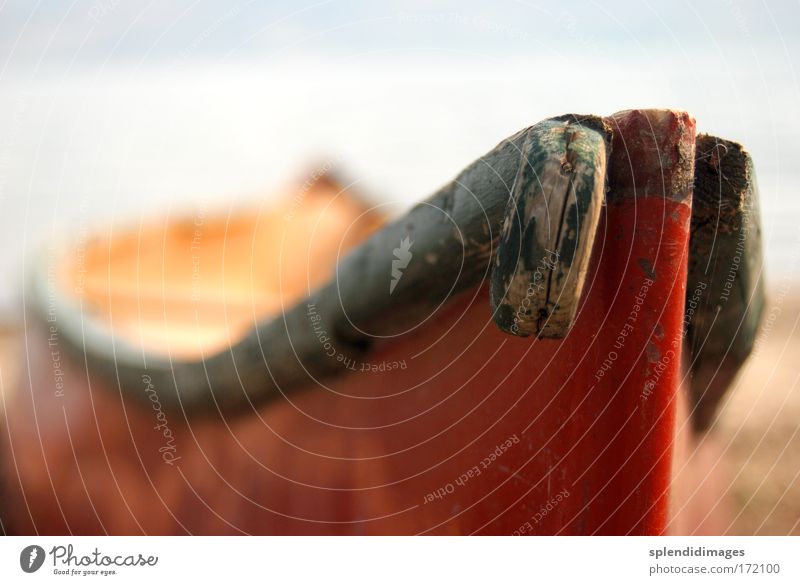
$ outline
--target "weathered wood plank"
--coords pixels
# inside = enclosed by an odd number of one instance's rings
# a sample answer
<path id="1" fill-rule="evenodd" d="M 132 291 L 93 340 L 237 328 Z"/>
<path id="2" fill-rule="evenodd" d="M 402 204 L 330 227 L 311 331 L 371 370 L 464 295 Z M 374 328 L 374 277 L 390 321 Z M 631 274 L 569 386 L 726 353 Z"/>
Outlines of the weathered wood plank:
<path id="1" fill-rule="evenodd" d="M 347 360 L 362 359 L 377 338 L 403 333 L 426 319 L 453 295 L 484 282 L 493 267 L 496 273 L 491 300 L 496 309 L 503 279 L 518 277 L 519 258 L 526 226 L 543 212 L 526 203 L 526 189 L 545 193 L 534 169 L 543 167 L 552 179 L 549 199 L 540 197 L 541 206 L 575 208 L 575 219 L 587 218 L 576 240 L 590 240 L 604 159 L 610 151 L 607 132 L 612 129 L 614 150 L 625 154 L 626 164 L 609 165 L 607 172 L 614 189 L 607 196 L 618 198 L 658 192 L 679 201 L 691 195 L 692 171 L 689 152 L 664 150 L 667 138 L 627 130 L 631 128 L 661 127 L 672 142 L 687 132 L 683 118 L 667 111 L 627 111 L 602 120 L 588 116 L 565 116 L 545 121 L 516 134 L 468 167 L 457 178 L 370 239 L 340 263 L 336 279 L 282 315 L 261 325 L 233 348 L 202 361 L 173 361 L 162 355 L 148 355 L 117 337 L 102 322 L 94 321 L 49 282 L 44 261 L 34 281 L 35 307 L 41 314 L 57 311 L 61 338 L 94 371 L 115 383 L 123 393 L 141 397 L 141 377 L 149 375 L 166 407 L 202 412 L 243 412 L 260 403 L 346 369 Z M 692 357 L 693 393 L 698 427 L 705 427 L 715 406 L 751 348 L 763 304 L 755 181 L 750 158 L 739 145 L 703 136 L 698 140 L 699 158 L 687 305 L 687 335 Z M 556 318 L 548 325 L 526 320 L 519 332 L 510 331 L 512 323 L 497 310 L 495 317 L 502 329 L 513 333 L 555 336 L 568 329 L 581 293 L 582 267 L 592 246 L 576 245 L 573 252 L 563 247 L 573 240 L 544 231 L 572 262 L 563 264 L 543 308 Z M 506 225 L 501 247 L 513 249 L 511 255 L 495 254 L 501 225 Z M 564 178 L 580 174 L 586 181 L 566 189 Z M 740 256 L 742 225 L 753 226 Z M 691 299 L 701 283 L 705 284 L 700 305 Z M 723 210 L 715 227 L 710 222 L 715 205 Z M 659 172 L 643 177 L 642 168 L 659 168 Z M 564 139 L 578 127 L 578 141 Z M 546 137 L 555 138 L 555 147 L 546 146 Z M 724 297 L 728 300 L 715 304 L 708 299 Z M 683 150 L 686 140 L 676 140 Z"/>
<path id="2" fill-rule="evenodd" d="M 765 301 L 762 244 L 757 185 L 752 158 L 740 144 L 708 135 L 700 135 L 697 140 L 697 161 L 691 232 L 691 244 L 686 299 L 685 332 L 690 361 L 692 422 L 697 430 L 705 430 L 710 426 L 719 403 L 753 348 Z"/>
<path id="3" fill-rule="evenodd" d="M 141 388 L 143 375 L 157 388 L 163 407 L 201 412 L 247 412 L 260 403 L 332 375 L 346 371 L 348 360 L 361 359 L 377 337 L 396 335 L 418 325 L 455 294 L 474 287 L 487 279 L 505 209 L 520 167 L 528 164 L 524 157 L 537 155 L 524 147 L 540 125 L 522 130 L 470 165 L 434 195 L 411 209 L 405 216 L 388 225 L 341 261 L 334 280 L 284 313 L 258 327 L 234 347 L 201 361 L 172 361 L 168 356 L 144 353 L 142 349 L 115 338 L 105 323 L 93 321 L 70 298 L 48 284 L 45 261 L 33 280 L 34 308 L 45 315 L 51 305 L 58 315 L 61 340 L 87 362 L 90 370 L 112 381 L 124 393 L 143 399 Z M 399 279 L 392 276 L 392 265 L 406 240 L 412 256 Z M 577 116 L 564 116 L 559 123 L 565 125 Z"/>
<path id="4" fill-rule="evenodd" d="M 506 211 L 491 281 L 491 303 L 495 321 L 499 328 L 513 335 L 564 338 L 574 321 L 583 287 L 605 193 L 607 160 L 611 138 L 610 128 L 598 116 L 569 119 L 556 119 L 537 125 L 524 145 L 526 164 L 521 166 L 515 180 L 512 196 Z"/>

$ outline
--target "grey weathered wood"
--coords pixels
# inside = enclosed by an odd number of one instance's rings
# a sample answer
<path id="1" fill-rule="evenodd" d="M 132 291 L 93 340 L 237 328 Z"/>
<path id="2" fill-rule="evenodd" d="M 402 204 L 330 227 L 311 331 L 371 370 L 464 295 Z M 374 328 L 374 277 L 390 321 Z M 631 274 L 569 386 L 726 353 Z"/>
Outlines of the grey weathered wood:
<path id="1" fill-rule="evenodd" d="M 37 263 L 30 290 L 33 309 L 49 322 L 52 315 L 63 347 L 127 396 L 144 399 L 142 376 L 149 376 L 164 407 L 200 413 L 243 412 L 268 400 L 345 371 L 347 360 L 362 359 L 377 339 L 402 333 L 423 320 L 454 295 L 487 280 L 505 217 L 520 236 L 535 215 L 517 207 L 530 199 L 519 178 L 541 163 L 542 150 L 534 147 L 547 132 L 563 136 L 567 128 L 580 128 L 580 133 L 601 160 L 600 142 L 608 152 L 606 127 L 594 117 L 566 116 L 545 121 L 515 134 L 466 168 L 457 178 L 369 239 L 341 262 L 335 279 L 283 314 L 259 326 L 235 346 L 201 361 L 173 361 L 163 354 L 151 354 L 115 335 L 106 323 L 83 311 L 74 298 L 60 290 L 43 259 Z M 757 193 L 752 161 L 739 144 L 701 135 L 697 143 L 698 158 L 687 293 L 687 336 L 692 372 L 691 392 L 697 428 L 706 428 L 718 402 L 751 349 L 764 303 Z M 511 250 L 510 259 L 501 253 L 495 275 L 517 277 L 514 238 L 506 238 L 502 246 Z M 602 168 L 599 163 L 592 167 L 592 185 L 584 201 L 595 203 Z M 580 295 L 580 282 L 565 283 L 560 290 L 573 291 L 570 308 Z M 558 331 L 563 331 L 571 319 L 571 310 L 562 312 Z M 558 149 L 547 151 L 546 156 L 558 161 Z M 503 329 L 508 330 L 508 321 L 496 316 Z M 693 299 L 698 286 L 702 288 L 699 302 Z M 335 357 L 328 355 L 327 347 L 335 347 Z M 571 201 L 561 194 L 559 204 Z M 579 232 L 578 242 L 590 235 Z"/>
<path id="2" fill-rule="evenodd" d="M 697 155 L 686 300 L 685 328 L 691 375 L 690 393 L 693 410 L 692 418 L 695 429 L 704 430 L 712 423 L 716 408 L 752 349 L 764 307 L 763 262 L 757 186 L 752 158 L 740 144 L 707 135 L 700 135 L 697 140 Z"/>
<path id="3" fill-rule="evenodd" d="M 515 335 L 562 338 L 566 336 L 574 320 L 583 287 L 605 193 L 607 161 L 611 138 L 610 128 L 598 116 L 577 119 L 556 119 L 537 125 L 523 146 L 527 163 L 519 168 L 505 216 L 491 281 L 491 303 L 495 321 L 502 330 Z"/>
<path id="4" fill-rule="evenodd" d="M 334 280 L 278 317 L 255 328 L 240 343 L 203 361 L 171 361 L 167 356 L 147 353 L 141 348 L 115 337 L 107 325 L 82 312 L 73 299 L 48 284 L 46 263 L 41 261 L 33 281 L 34 307 L 44 314 L 51 302 L 57 314 L 60 339 L 88 364 L 90 372 L 103 376 L 127 395 L 144 400 L 142 377 L 148 375 L 164 407 L 196 412 L 245 412 L 265 401 L 310 384 L 318 379 L 346 371 L 347 360 L 361 359 L 377 338 L 401 333 L 419 323 L 454 295 L 487 279 L 504 213 L 521 166 L 528 166 L 538 153 L 526 147 L 532 137 L 553 124 L 566 126 L 588 118 L 565 116 L 520 131 L 468 166 L 452 181 L 396 221 L 388 225 L 342 260 Z M 391 275 L 399 259 L 404 265 L 400 279 Z M 335 355 L 330 357 L 328 347 L 335 348 Z"/>

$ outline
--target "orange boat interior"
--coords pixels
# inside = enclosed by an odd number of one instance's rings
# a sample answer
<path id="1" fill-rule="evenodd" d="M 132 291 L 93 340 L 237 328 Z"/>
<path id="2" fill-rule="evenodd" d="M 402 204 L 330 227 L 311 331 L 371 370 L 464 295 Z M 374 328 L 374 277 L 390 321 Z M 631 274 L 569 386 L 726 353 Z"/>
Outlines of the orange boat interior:
<path id="1" fill-rule="evenodd" d="M 362 197 L 325 175 L 258 206 L 243 207 L 226 213 L 202 210 L 185 217 L 156 216 L 124 230 L 111 225 L 78 248 L 59 266 L 61 288 L 81 301 L 83 311 L 106 322 L 116 336 L 155 352 L 168 353 L 175 358 L 199 358 L 231 346 L 256 324 L 288 307 L 333 277 L 337 260 L 385 222 L 383 214 L 368 208 Z"/>

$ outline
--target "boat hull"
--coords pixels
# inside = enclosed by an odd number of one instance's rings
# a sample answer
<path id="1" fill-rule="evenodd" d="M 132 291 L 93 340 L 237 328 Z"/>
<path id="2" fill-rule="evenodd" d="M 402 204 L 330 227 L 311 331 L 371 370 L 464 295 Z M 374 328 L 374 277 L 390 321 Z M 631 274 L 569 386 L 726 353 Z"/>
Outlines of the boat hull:
<path id="1" fill-rule="evenodd" d="M 419 534 L 660 534 L 690 529 L 690 522 L 675 523 L 674 455 L 686 458 L 691 449 L 675 450 L 680 441 L 690 445 L 682 385 L 681 348 L 690 216 L 690 202 L 646 196 L 611 199 L 602 211 L 583 302 L 566 340 L 518 338 L 502 334 L 491 321 L 487 283 L 461 293 L 420 324 L 413 334 L 381 341 L 365 362 L 353 362 L 349 372 L 263 406 L 248 416 L 187 418 L 160 408 L 157 391 L 143 375 L 142 386 L 151 403 L 124 397 L 113 384 L 89 376 L 81 356 L 53 345 L 46 319 L 31 320 L 26 342 L 29 377 L 7 405 L 9 431 L 3 439 L 9 525 L 17 533 L 70 534 Z M 55 361 L 62 386 L 54 390 Z"/>

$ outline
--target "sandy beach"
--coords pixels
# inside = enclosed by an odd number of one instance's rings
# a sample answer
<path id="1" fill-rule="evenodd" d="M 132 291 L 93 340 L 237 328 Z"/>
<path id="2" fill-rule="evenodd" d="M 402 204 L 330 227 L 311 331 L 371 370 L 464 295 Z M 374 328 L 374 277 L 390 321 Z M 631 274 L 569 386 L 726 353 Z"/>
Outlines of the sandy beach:
<path id="1" fill-rule="evenodd" d="M 800 299 L 796 296 L 782 296 L 780 290 L 772 290 L 755 351 L 730 392 L 712 432 L 717 434 L 730 482 L 728 494 L 733 517 L 728 534 L 770 534 L 775 535 L 800 534 L 800 415 L 800 394 L 798 362 L 800 358 Z"/>

